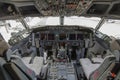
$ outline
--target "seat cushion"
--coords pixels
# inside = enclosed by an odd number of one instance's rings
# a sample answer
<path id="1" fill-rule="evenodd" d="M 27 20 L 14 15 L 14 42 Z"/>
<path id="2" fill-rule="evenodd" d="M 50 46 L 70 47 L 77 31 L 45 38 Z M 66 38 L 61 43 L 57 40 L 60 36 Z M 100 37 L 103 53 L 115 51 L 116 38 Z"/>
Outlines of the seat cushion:
<path id="1" fill-rule="evenodd" d="M 101 64 L 95 64 L 91 63 L 90 59 L 86 58 L 82 59 L 80 59 L 80 62 L 81 64 L 86 77 L 87 77 L 88 80 L 89 78 L 91 73 L 97 69 L 100 65 Z"/>
<path id="2" fill-rule="evenodd" d="M 23 57 L 22 60 L 25 64 L 29 64 L 31 57 Z"/>
<path id="3" fill-rule="evenodd" d="M 93 63 L 94 62 L 98 62 L 101 63 L 105 60 L 102 58 L 92 58 Z"/>
<path id="4" fill-rule="evenodd" d="M 30 68 L 34 70 L 37 75 L 39 75 L 39 74 L 41 70 L 41 68 L 43 64 L 43 57 L 35 57 L 33 63 L 34 64 L 30 64 Z"/>
<path id="5" fill-rule="evenodd" d="M 13 80 L 29 80 L 29 78 L 18 68 L 15 64 L 11 62 L 12 63 L 8 63 L 4 64 L 4 67 L 8 73 L 9 73 Z"/>
<path id="6" fill-rule="evenodd" d="M 26 65 L 28 67 L 33 70 L 36 74 L 37 75 L 39 75 L 41 68 L 43 64 L 43 57 L 35 57 L 33 63 L 31 64 L 29 64 L 31 57 L 25 57 L 21 59 L 23 60 L 23 61 Z"/>

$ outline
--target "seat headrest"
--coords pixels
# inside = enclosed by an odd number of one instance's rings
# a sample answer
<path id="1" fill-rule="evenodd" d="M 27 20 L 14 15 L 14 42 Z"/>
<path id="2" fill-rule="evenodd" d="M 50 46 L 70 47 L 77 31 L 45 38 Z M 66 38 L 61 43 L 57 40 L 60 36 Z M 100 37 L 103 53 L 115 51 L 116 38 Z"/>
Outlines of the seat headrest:
<path id="1" fill-rule="evenodd" d="M 114 50 L 114 54 L 116 58 L 116 61 L 120 62 L 120 50 Z"/>
<path id="2" fill-rule="evenodd" d="M 11 49 L 8 49 L 5 54 L 5 56 L 4 56 L 7 61 L 10 61 L 11 57 L 11 56 L 13 53 Z"/>
<path id="3" fill-rule="evenodd" d="M 114 38 L 113 37 L 111 43 L 110 41 L 110 46 L 111 50 L 120 50 L 120 46 L 116 39 Z"/>
<path id="4" fill-rule="evenodd" d="M 6 41 L 2 40 L 0 40 L 0 56 L 3 56 L 6 50 L 7 51 L 10 47 Z"/>

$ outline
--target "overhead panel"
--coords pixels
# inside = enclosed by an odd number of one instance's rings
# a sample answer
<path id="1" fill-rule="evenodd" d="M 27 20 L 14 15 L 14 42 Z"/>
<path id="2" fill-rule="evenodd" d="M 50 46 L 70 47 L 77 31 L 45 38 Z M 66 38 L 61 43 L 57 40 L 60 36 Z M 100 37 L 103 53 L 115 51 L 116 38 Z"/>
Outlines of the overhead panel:
<path id="1" fill-rule="evenodd" d="M 76 14 L 76 16 L 80 14 L 83 8 L 84 9 L 86 7 L 91 0 L 34 0 L 38 10 L 45 16 L 59 16 L 63 15 L 66 16 L 75 16 Z"/>

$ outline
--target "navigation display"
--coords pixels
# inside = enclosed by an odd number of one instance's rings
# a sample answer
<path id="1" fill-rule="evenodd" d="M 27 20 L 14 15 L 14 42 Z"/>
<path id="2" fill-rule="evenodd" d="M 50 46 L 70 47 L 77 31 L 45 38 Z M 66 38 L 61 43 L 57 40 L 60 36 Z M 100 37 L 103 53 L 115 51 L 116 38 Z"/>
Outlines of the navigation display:
<path id="1" fill-rule="evenodd" d="M 55 40 L 55 35 L 53 34 L 48 34 L 48 40 Z"/>
<path id="2" fill-rule="evenodd" d="M 77 40 L 83 40 L 83 34 L 77 34 Z"/>
<path id="3" fill-rule="evenodd" d="M 66 34 L 59 34 L 59 40 L 66 40 Z"/>
<path id="4" fill-rule="evenodd" d="M 76 34 L 70 34 L 69 36 L 69 40 L 76 40 Z"/>
<path id="5" fill-rule="evenodd" d="M 40 34 L 41 40 L 47 40 L 47 34 L 43 33 Z"/>

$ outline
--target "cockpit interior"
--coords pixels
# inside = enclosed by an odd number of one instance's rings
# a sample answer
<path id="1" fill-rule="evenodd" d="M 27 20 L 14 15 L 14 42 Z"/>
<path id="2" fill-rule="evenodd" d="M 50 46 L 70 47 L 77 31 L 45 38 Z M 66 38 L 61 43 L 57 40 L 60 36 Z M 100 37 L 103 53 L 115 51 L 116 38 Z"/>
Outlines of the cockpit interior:
<path id="1" fill-rule="evenodd" d="M 2 71 L 1 71 L 4 76 L 1 76 L 7 80 L 8 77 L 9 79 L 10 80 L 17 80 L 15 79 L 24 80 L 35 80 L 33 79 L 42 80 L 82 80 L 80 79 L 87 80 L 97 80 L 99 77 L 99 80 L 107 79 L 111 78 L 110 73 L 108 76 L 108 72 L 113 70 L 114 66 L 118 63 L 116 63 L 116 59 L 114 55 L 111 51 L 110 47 L 114 45 L 115 43 L 119 46 L 120 46 L 117 41 L 113 41 L 108 37 L 111 43 L 109 43 L 95 35 L 93 29 L 91 28 L 85 28 L 81 26 L 70 26 L 66 25 L 62 26 L 53 26 L 49 25 L 51 26 L 45 26 L 33 29 L 28 37 L 24 39 L 18 44 L 18 43 L 9 49 L 9 45 L 1 38 L 1 43 L 0 45 L 5 46 L 1 50 L 1 56 L 4 56 L 4 58 L 0 58 L 5 63 L 1 62 L 1 67 L 3 67 Z M 113 51 L 116 50 L 115 46 Z M 119 50 L 115 52 L 119 53 Z M 7 51 L 4 50 L 8 49 Z M 14 39 L 13 42 L 14 44 Z M 118 60 L 119 62 L 119 57 Z"/>
<path id="2" fill-rule="evenodd" d="M 26 31 L 21 32 L 20 31 L 18 35 L 12 36 L 8 42 L 6 42 L 0 32 L 0 80 L 120 80 L 120 40 L 110 36 L 103 34 L 97 30 L 102 26 L 106 19 L 111 18 L 119 18 L 119 14 L 120 10 L 118 8 L 120 1 L 116 0 L 115 1 L 111 0 L 100 0 L 102 1 L 96 0 L 41 0 L 11 0 L 7 3 L 8 0 L 2 1 L 4 0 L 0 1 L 0 20 L 9 19 L 15 19 L 19 18 L 23 24 L 26 29 Z M 92 16 L 96 17 L 100 17 L 102 18 L 94 30 L 94 28 L 86 27 L 78 25 L 64 25 L 64 15 L 67 16 L 75 15 L 79 15 L 92 17 Z M 30 16 L 57 16 L 60 15 L 60 25 L 50 25 L 40 26 L 40 25 L 36 28 L 29 29 L 27 24 L 26 23 L 23 19 L 23 17 Z M 27 31 L 29 34 L 27 37 L 23 38 L 23 34 Z"/>

